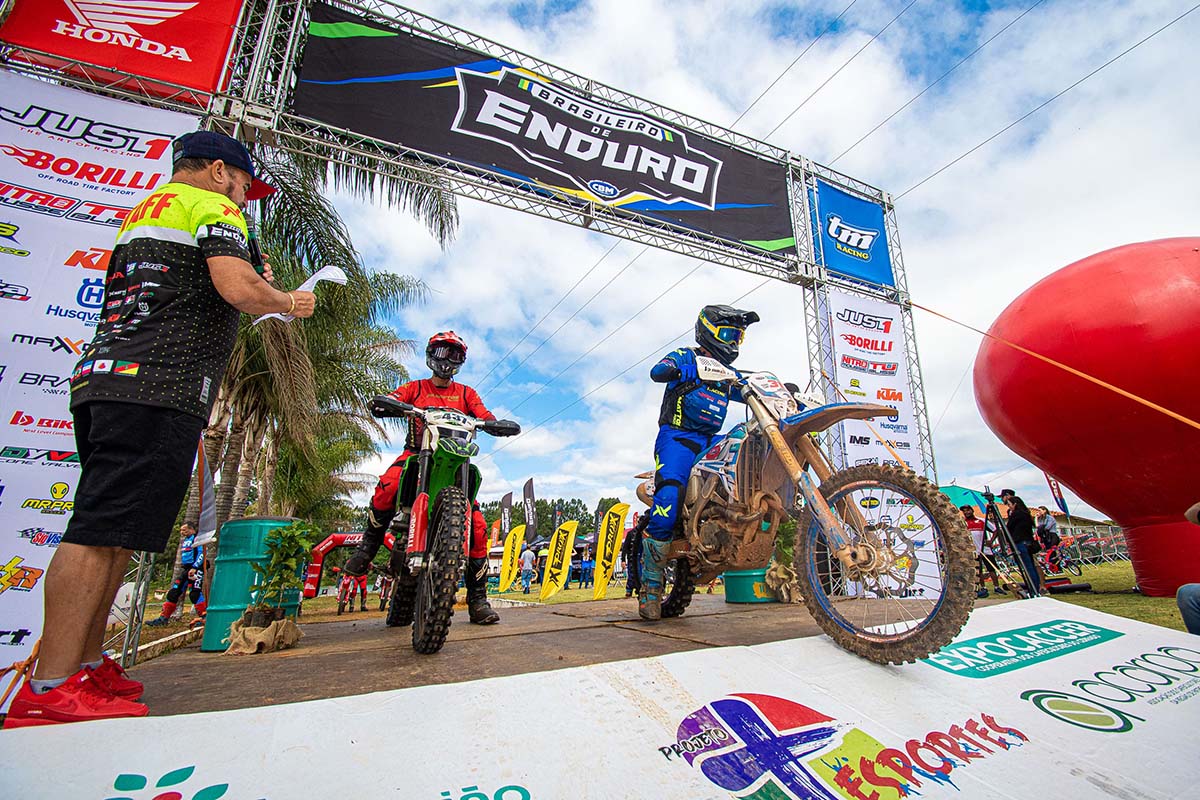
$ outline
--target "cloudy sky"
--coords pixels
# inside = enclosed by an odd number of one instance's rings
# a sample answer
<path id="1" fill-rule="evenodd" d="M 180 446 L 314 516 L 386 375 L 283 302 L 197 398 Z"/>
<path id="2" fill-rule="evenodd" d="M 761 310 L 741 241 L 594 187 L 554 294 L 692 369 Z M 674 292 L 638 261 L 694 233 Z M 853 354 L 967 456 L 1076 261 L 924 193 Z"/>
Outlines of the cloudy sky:
<path id="1" fill-rule="evenodd" d="M 1062 0 L 952 3 L 939 0 L 814 0 L 810 2 L 610 0 L 591 2 L 452 2 L 409 0 L 412 7 L 588 77 L 727 127 L 782 73 L 779 81 L 734 127 L 896 194 L 900 237 L 913 300 L 984 329 L 1015 297 L 1039 279 L 1078 259 L 1120 244 L 1196 233 L 1200 114 L 1200 12 L 1191 14 L 927 182 L 909 189 L 1189 9 L 1192 0 Z M 461 228 L 444 251 L 422 227 L 399 211 L 337 199 L 367 264 L 423 278 L 433 290 L 430 301 L 394 319 L 400 334 L 423 341 L 433 331 L 452 328 L 468 339 L 470 354 L 462 376 L 498 415 L 518 419 L 528 432 L 516 439 L 483 443 L 484 498 L 496 498 L 533 476 L 540 496 L 632 497 L 633 475 L 650 467 L 660 395 L 647 370 L 676 337 L 689 334 L 700 306 L 736 300 L 763 316 L 748 336 L 739 365 L 770 369 L 803 385 L 808 376 L 800 289 L 660 251 L 572 227 L 470 200 L 460 200 Z M 970 377 L 979 336 L 919 311 L 916 326 L 941 484 L 1014 486 L 1031 505 L 1051 501 L 1041 473 L 998 442 L 978 415 Z M 1011 23 L 995 39 L 867 139 L 845 151 L 963 58 Z M 850 4 L 849 10 L 793 67 L 787 68 Z M 427 375 L 422 359 L 413 359 L 413 376 Z M 384 448 L 393 455 L 402 446 L 398 436 Z M 362 468 L 378 472 L 390 455 Z M 1090 511 L 1068 492 L 1080 514 Z"/>

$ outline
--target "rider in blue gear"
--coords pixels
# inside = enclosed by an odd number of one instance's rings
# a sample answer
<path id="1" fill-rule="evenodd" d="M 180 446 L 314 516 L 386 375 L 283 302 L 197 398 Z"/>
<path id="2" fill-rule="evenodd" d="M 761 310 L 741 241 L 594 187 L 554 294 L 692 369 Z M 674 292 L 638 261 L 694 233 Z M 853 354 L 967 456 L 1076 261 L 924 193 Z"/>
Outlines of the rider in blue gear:
<path id="1" fill-rule="evenodd" d="M 713 358 L 728 366 L 737 358 L 746 327 L 759 320 L 759 314 L 722 305 L 708 305 L 699 313 L 695 330 L 697 348 L 680 348 L 668 354 L 651 369 L 651 380 L 666 384 L 659 420 L 660 429 L 655 444 L 655 495 L 643 544 L 641 587 L 639 595 L 639 612 L 643 619 L 654 620 L 660 619 L 663 585 L 663 563 L 672 537 L 691 468 L 702 454 L 713 445 L 723 424 L 730 400 L 743 402 L 738 387 L 701 381 L 697 374 L 697 355 Z"/>

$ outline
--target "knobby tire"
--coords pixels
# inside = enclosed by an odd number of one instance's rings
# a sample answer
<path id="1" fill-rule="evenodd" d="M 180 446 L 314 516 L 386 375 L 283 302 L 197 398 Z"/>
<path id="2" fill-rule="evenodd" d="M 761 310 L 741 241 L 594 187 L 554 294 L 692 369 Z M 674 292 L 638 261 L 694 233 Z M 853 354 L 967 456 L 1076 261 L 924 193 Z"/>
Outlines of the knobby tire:
<path id="1" fill-rule="evenodd" d="M 920 504 L 941 533 L 945 560 L 945 594 L 939 608 L 920 625 L 906 632 L 881 640 L 868 638 L 844 627 L 821 605 L 817 595 L 824 590 L 814 583 L 810 560 L 815 564 L 821 548 L 828 552 L 811 508 L 803 510 L 797 530 L 793 562 L 806 607 L 822 630 L 844 649 L 879 664 L 915 662 L 942 648 L 962 629 L 973 607 L 975 591 L 975 565 L 973 541 L 958 510 L 933 483 L 909 470 L 884 465 L 862 465 L 833 474 L 818 489 L 827 500 L 850 484 L 875 483 L 884 488 L 896 488 Z"/>
<path id="2" fill-rule="evenodd" d="M 427 566 L 418 578 L 412 637 L 413 648 L 417 653 L 430 654 L 438 652 L 443 646 L 449 630 L 457 591 L 466 535 L 468 500 L 459 487 L 449 485 L 438 494 L 431 517 L 428 541 Z"/>

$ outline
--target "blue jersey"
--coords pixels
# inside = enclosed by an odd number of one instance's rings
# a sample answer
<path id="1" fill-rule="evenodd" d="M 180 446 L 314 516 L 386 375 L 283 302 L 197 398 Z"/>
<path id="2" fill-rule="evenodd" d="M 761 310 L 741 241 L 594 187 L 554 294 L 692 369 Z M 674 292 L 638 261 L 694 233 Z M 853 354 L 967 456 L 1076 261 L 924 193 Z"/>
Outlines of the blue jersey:
<path id="1" fill-rule="evenodd" d="M 191 568 L 203 568 L 204 562 L 204 550 L 203 545 L 196 547 L 194 543 L 195 535 L 184 538 L 182 543 L 181 566 L 186 569 Z"/>
<path id="2" fill-rule="evenodd" d="M 742 402 L 740 390 L 733 386 L 695 381 L 687 383 L 678 378 L 667 382 L 660 413 L 659 424 L 680 430 L 711 434 L 718 433 L 724 422 L 730 400 Z M 651 371 L 652 378 L 696 362 L 695 348 L 680 348 L 666 355 Z"/>

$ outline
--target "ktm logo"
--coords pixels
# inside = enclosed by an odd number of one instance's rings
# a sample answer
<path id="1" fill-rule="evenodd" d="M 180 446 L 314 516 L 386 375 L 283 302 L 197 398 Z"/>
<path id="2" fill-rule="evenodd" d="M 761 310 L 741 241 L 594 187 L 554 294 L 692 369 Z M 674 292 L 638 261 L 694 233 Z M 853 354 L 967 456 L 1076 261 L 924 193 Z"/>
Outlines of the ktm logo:
<path id="1" fill-rule="evenodd" d="M 64 266 L 77 267 L 100 271 L 106 271 L 112 254 L 112 250 L 93 247 L 86 250 L 77 250 L 64 262 Z"/>
<path id="2" fill-rule="evenodd" d="M 180 46 L 168 45 L 145 38 L 133 25 L 144 27 L 153 26 L 174 18 L 198 5 L 198 0 L 183 2 L 176 0 L 62 0 L 78 24 L 58 19 L 52 33 L 101 44 L 111 44 L 185 62 L 192 60 L 186 49 Z"/>
<path id="3" fill-rule="evenodd" d="M 877 392 L 877 399 L 892 402 L 903 402 L 904 396 L 902 392 L 898 390 L 889 388 L 880 388 Z"/>

